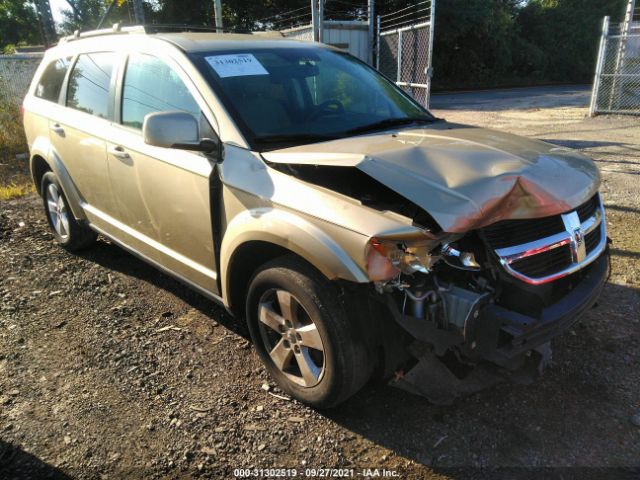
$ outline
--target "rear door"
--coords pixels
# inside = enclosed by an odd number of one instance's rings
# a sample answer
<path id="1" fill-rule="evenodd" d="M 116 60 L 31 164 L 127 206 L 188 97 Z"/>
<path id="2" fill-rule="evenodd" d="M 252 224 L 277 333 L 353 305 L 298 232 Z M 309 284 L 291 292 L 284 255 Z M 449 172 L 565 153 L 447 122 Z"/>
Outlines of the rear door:
<path id="1" fill-rule="evenodd" d="M 53 111 L 49 121 L 50 138 L 54 153 L 68 171 L 72 180 L 81 196 L 89 218 L 92 222 L 96 217 L 90 213 L 94 210 L 109 213 L 113 212 L 114 204 L 109 185 L 106 152 L 105 134 L 108 128 L 113 111 L 112 80 L 116 54 L 111 52 L 81 53 L 77 58 L 68 77 L 63 99 L 66 108 L 58 108 Z"/>
<path id="2" fill-rule="evenodd" d="M 204 101 L 196 99 L 198 93 L 189 80 L 175 63 L 147 54 L 133 53 L 128 57 L 120 83 L 115 121 L 110 130 L 107 147 L 111 186 L 117 207 L 115 215 L 126 238 L 126 242 L 143 255 L 209 292 L 218 293 L 212 229 L 209 180 L 214 164 L 203 154 L 180 150 L 149 146 L 143 142 L 142 129 L 145 115 L 155 112 L 170 111 L 185 111 L 200 120 L 201 136 L 211 138 L 214 134 L 202 112 Z"/>

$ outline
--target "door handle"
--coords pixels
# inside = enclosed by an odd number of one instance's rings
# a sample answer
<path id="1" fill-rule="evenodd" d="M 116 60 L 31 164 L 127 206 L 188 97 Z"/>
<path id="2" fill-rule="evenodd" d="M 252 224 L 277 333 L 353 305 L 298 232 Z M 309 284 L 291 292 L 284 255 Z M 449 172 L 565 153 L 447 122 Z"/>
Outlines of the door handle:
<path id="1" fill-rule="evenodd" d="M 115 146 L 117 147 L 112 147 L 108 148 L 108 153 L 119 159 L 126 159 L 130 158 L 130 155 L 126 152 L 122 146 Z"/>
<path id="2" fill-rule="evenodd" d="M 65 132 L 63 127 L 60 124 L 56 123 L 50 126 L 50 130 L 57 134 L 61 136 L 63 136 Z"/>

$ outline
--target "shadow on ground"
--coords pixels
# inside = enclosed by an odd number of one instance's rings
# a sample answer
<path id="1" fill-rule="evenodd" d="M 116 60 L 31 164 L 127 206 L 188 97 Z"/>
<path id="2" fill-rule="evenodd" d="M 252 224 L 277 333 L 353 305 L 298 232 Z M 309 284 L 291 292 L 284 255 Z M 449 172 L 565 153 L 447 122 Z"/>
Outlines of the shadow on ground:
<path id="1" fill-rule="evenodd" d="M 244 321 L 233 317 L 221 306 L 203 296 L 184 284 L 134 256 L 111 242 L 100 239 L 96 244 L 89 249 L 79 252 L 78 256 L 108 269 L 113 270 L 138 279 L 162 289 L 172 294 L 190 306 L 219 323 L 232 332 L 249 340 L 249 333 Z"/>
<path id="2" fill-rule="evenodd" d="M 638 430 L 629 420 L 632 410 L 621 383 L 633 375 L 633 359 L 636 355 L 633 342 L 624 343 L 615 330 L 608 333 L 592 327 L 594 321 L 624 312 L 623 306 L 632 310 L 640 306 L 640 290 L 608 283 L 598 305 L 568 332 L 553 342 L 554 363 L 549 371 L 532 385 L 526 386 L 506 383 L 471 396 L 458 399 L 453 406 L 435 406 L 421 398 L 384 385 L 371 385 L 356 396 L 334 410 L 324 413 L 329 419 L 395 453 L 455 478 L 469 478 L 461 473 L 473 468 L 507 467 L 503 473 L 480 478 L 525 478 L 529 467 L 540 466 L 531 470 L 532 478 L 640 478 L 640 460 L 633 465 L 621 464 L 623 457 L 616 461 L 616 449 L 633 439 Z M 616 433 L 604 435 L 590 423 L 607 417 L 606 422 L 619 422 Z M 625 351 L 628 356 L 627 364 L 613 360 L 613 351 L 621 357 Z M 476 465 L 460 464 L 477 456 L 480 463 Z M 611 362 L 607 369 L 601 371 L 596 365 L 606 361 Z M 640 333 L 640 327 L 636 325 L 630 329 Z M 616 371 L 615 376 L 607 375 L 610 370 Z M 485 439 L 493 439 L 488 445 Z M 549 465 L 560 466 L 545 469 Z"/>
<path id="3" fill-rule="evenodd" d="M 0 478 L 8 480 L 25 480 L 29 479 L 38 480 L 42 479 L 61 480 L 72 479 L 61 470 L 50 465 L 23 450 L 18 446 L 0 440 Z"/>

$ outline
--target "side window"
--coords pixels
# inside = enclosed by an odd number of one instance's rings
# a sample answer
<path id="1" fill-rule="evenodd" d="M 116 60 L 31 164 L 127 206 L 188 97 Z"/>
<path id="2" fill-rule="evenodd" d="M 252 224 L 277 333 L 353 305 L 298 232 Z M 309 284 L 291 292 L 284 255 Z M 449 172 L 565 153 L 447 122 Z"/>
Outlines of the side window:
<path id="1" fill-rule="evenodd" d="M 168 111 L 182 111 L 192 114 L 195 118 L 200 120 L 201 128 L 206 121 L 201 115 L 201 111 L 199 106 L 175 71 L 160 59 L 149 55 L 141 54 L 132 54 L 129 58 L 124 80 L 122 98 L 122 124 L 137 129 L 141 129 L 146 115 L 150 113 Z"/>
<path id="2" fill-rule="evenodd" d="M 60 91 L 69 66 L 70 58 L 62 58 L 49 63 L 49 64 L 44 71 L 35 89 L 35 96 L 42 99 L 54 102 L 58 102 Z"/>
<path id="3" fill-rule="evenodd" d="M 80 55 L 70 75 L 67 96 L 67 106 L 103 118 L 108 118 L 109 102 L 109 88 L 115 57 L 115 53 L 93 53 Z"/>

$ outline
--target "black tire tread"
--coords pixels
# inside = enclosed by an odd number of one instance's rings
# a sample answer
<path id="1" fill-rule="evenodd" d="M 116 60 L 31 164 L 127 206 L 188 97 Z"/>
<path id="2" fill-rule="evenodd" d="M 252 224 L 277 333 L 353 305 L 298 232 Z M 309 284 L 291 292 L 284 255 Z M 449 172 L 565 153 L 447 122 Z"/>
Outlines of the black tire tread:
<path id="1" fill-rule="evenodd" d="M 307 395 L 311 389 L 304 391 L 289 382 L 276 379 L 282 388 L 296 398 L 317 408 L 330 408 L 342 402 L 353 395 L 363 387 L 371 377 L 374 365 L 368 354 L 366 343 L 358 329 L 359 322 L 348 320 L 338 287 L 297 255 L 288 255 L 273 260 L 265 264 L 255 274 L 249 284 L 266 277 L 274 277 L 286 278 L 292 281 L 303 291 L 309 294 L 320 312 L 328 330 L 335 332 L 332 337 L 337 358 L 335 363 L 338 367 L 334 373 L 333 383 L 325 394 L 317 398 L 312 395 Z M 265 352 L 261 347 L 260 339 L 254 334 L 255 329 L 250 328 L 258 353 L 264 356 Z M 247 299 L 247 320 L 252 323 L 250 310 L 251 293 Z M 306 396 L 301 396 L 301 390 Z"/>
<path id="2" fill-rule="evenodd" d="M 84 224 L 77 221 L 73 215 L 66 197 L 55 174 L 50 171 L 43 175 L 41 182 L 41 193 L 46 217 L 57 243 L 69 252 L 73 252 L 78 251 L 93 245 L 96 241 L 98 235 L 91 228 Z M 52 226 L 49 216 L 46 201 L 46 188 L 51 183 L 55 183 L 66 205 L 69 212 L 69 225 L 70 233 L 69 238 L 65 241 L 58 236 Z"/>

